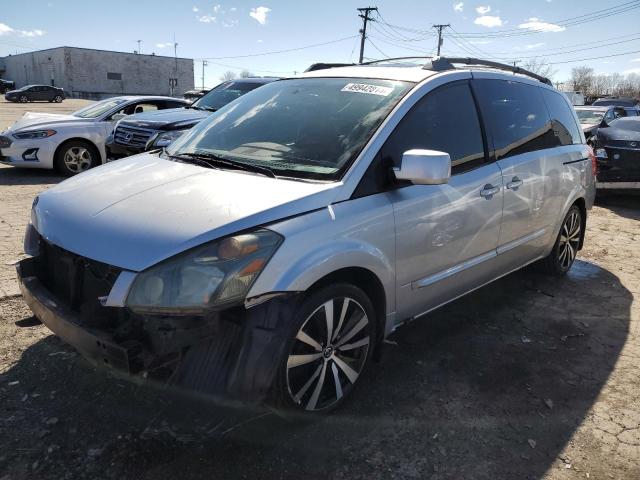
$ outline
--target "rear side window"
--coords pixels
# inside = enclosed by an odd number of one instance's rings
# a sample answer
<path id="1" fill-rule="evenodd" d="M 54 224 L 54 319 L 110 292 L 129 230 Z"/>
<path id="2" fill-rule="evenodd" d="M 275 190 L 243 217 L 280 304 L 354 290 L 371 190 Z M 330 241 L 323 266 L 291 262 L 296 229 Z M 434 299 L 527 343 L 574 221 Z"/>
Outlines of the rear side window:
<path id="1" fill-rule="evenodd" d="M 578 144 L 582 142 L 580 132 L 572 111 L 562 95 L 551 90 L 543 89 L 542 93 L 549 112 L 553 129 L 555 134 L 561 145 L 567 145 Z"/>
<path id="2" fill-rule="evenodd" d="M 388 164 L 391 160 L 395 166 L 400 166 L 403 152 L 413 149 L 429 149 L 449 153 L 452 161 L 452 174 L 460 173 L 484 163 L 484 148 L 481 129 L 474 101 L 468 83 L 464 81 L 443 86 L 429 93 L 419 101 L 404 117 L 384 145 L 381 152 L 383 162 Z"/>
<path id="3" fill-rule="evenodd" d="M 473 82 L 478 95 L 482 113 L 493 141 L 493 147 L 497 159 L 558 146 L 559 142 L 554 135 L 549 116 L 542 97 L 541 88 L 515 81 L 482 79 Z"/>

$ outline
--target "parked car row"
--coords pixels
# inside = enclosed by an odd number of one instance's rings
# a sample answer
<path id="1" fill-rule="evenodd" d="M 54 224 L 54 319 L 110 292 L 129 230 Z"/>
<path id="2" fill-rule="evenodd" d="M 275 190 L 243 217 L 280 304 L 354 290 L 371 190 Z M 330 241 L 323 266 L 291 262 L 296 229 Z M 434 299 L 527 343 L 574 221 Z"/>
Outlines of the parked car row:
<path id="1" fill-rule="evenodd" d="M 480 60 L 439 58 L 423 64 L 374 64 L 309 71 L 297 77 L 270 81 L 248 92 L 233 83 L 209 93 L 190 108 L 122 118 L 115 131 L 113 145 L 136 134 L 125 128 L 148 128 L 160 137 L 163 125 L 196 124 L 180 136 L 166 138 L 168 146 L 92 169 L 43 192 L 34 201 L 24 249 L 31 256 L 17 264 L 20 287 L 28 306 L 41 321 L 91 361 L 145 381 L 171 382 L 187 389 L 252 403 L 265 402 L 287 411 L 326 412 L 338 407 L 351 393 L 382 348 L 386 337 L 401 325 L 532 262 L 548 274 L 565 275 L 584 244 L 587 213 L 594 201 L 596 161 L 569 101 L 544 78 L 514 67 Z M 110 123 L 122 106 L 100 103 L 79 112 Z M 19 127 L 10 136 L 36 130 L 43 140 L 57 136 L 57 126 Z M 220 94 L 234 101 L 209 104 Z M 149 134 L 136 148 L 152 140 Z"/>

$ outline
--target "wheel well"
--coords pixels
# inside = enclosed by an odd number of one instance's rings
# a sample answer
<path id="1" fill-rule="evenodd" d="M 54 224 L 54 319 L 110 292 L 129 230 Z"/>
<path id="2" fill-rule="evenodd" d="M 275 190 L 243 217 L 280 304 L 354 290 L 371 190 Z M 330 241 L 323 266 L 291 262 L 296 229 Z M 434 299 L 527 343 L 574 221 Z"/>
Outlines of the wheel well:
<path id="1" fill-rule="evenodd" d="M 579 198 L 572 204 L 577 206 L 580 210 L 583 220 L 583 227 L 581 233 L 579 247 L 577 248 L 582 249 L 584 241 L 586 226 L 587 213 L 585 201 L 583 198 Z"/>
<path id="2" fill-rule="evenodd" d="M 57 161 L 58 155 L 64 146 L 71 142 L 77 141 L 85 143 L 92 147 L 95 151 L 102 165 L 103 161 L 99 148 L 92 141 L 85 138 L 79 137 L 75 137 L 66 140 L 59 145 L 56 149 L 54 155 L 54 161 Z"/>
<path id="3" fill-rule="evenodd" d="M 374 273 L 367 269 L 360 267 L 348 267 L 332 272 L 314 283 L 307 291 L 311 292 L 329 285 L 341 282 L 351 284 L 360 288 L 365 292 L 373 304 L 376 314 L 376 334 L 377 338 L 374 353 L 374 358 L 379 359 L 381 349 L 380 348 L 384 339 L 386 315 L 386 294 L 382 283 Z"/>

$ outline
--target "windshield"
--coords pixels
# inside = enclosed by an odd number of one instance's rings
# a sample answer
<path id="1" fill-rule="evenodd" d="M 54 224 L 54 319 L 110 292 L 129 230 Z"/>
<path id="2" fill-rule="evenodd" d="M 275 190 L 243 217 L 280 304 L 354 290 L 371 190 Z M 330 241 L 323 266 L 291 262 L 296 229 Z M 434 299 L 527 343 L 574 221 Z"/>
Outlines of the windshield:
<path id="1" fill-rule="evenodd" d="M 263 85 L 263 83 L 253 82 L 247 82 L 229 81 L 221 84 L 216 87 L 197 101 L 193 103 L 192 108 L 199 108 L 214 111 L 219 109 L 243 95 Z"/>
<path id="2" fill-rule="evenodd" d="M 577 115 L 581 124 L 596 124 L 601 122 L 605 112 L 597 110 L 584 110 L 576 110 Z"/>
<path id="3" fill-rule="evenodd" d="M 108 99 L 90 105 L 79 110 L 73 113 L 72 115 L 77 117 L 86 118 L 96 118 L 100 116 L 113 108 L 126 102 L 128 100 L 122 99 Z"/>
<path id="4" fill-rule="evenodd" d="M 172 155 L 201 153 L 215 155 L 227 159 L 268 168 L 277 175 L 324 180 L 335 180 L 349 166 L 384 119 L 413 84 L 408 82 L 349 78 L 308 78 L 276 81 L 250 93 L 223 108 L 195 127 L 169 147 L 168 153 Z"/>
<path id="5" fill-rule="evenodd" d="M 636 132 L 640 132 L 640 118 L 636 117 L 632 118 L 619 118 L 609 123 L 609 125 L 614 128 Z"/>

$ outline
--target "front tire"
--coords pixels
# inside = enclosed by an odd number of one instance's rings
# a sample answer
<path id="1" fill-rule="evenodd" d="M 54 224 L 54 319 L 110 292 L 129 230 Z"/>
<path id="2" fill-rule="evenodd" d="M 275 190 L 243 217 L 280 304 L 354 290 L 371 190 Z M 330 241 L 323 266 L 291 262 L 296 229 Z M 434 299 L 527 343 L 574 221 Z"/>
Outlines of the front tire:
<path id="1" fill-rule="evenodd" d="M 584 218 L 582 212 L 578 206 L 573 205 L 569 210 L 563 221 L 557 238 L 551 253 L 544 259 L 540 262 L 540 266 L 544 272 L 552 275 L 559 276 L 565 275 L 571 268 L 575 260 L 579 248 L 584 226 Z"/>
<path id="2" fill-rule="evenodd" d="M 273 395 L 276 408 L 289 412 L 327 412 L 336 408 L 348 397 L 365 371 L 372 356 L 376 335 L 376 314 L 372 302 L 362 290 L 350 284 L 334 284 L 317 291 L 304 300 L 294 316 L 286 346 L 278 368 Z"/>
<path id="3" fill-rule="evenodd" d="M 99 165 L 100 164 L 99 153 L 95 147 L 87 141 L 75 140 L 65 144 L 56 152 L 55 163 L 56 169 L 63 175 L 69 177 L 77 174 Z"/>
<path id="4" fill-rule="evenodd" d="M 54 101 L 57 103 L 61 103 L 63 100 L 62 96 L 61 95 L 57 95 L 54 97 Z"/>

